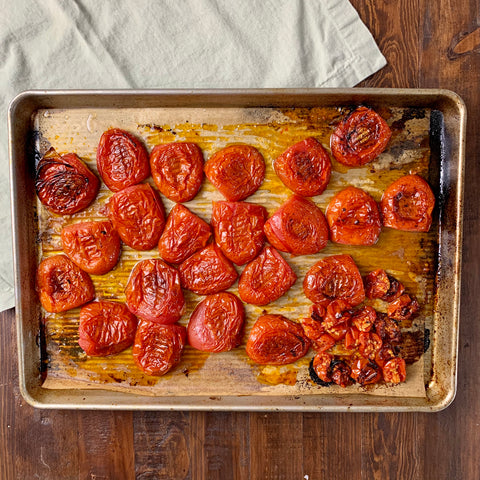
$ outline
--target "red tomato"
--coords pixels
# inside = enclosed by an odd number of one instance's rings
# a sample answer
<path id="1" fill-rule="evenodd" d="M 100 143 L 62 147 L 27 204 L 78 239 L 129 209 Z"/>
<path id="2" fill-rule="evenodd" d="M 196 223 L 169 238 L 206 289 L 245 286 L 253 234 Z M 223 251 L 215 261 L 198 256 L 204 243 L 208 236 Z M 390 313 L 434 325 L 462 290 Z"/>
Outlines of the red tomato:
<path id="1" fill-rule="evenodd" d="M 307 255 L 317 253 L 327 245 L 329 233 L 328 232 L 328 226 L 323 212 L 311 201 L 298 195 L 294 195 L 277 210 L 268 220 L 265 224 L 264 230 L 268 240 L 272 245 L 279 250 L 296 255 Z"/>
<path id="2" fill-rule="evenodd" d="M 384 343 L 382 347 L 377 353 L 375 358 L 375 362 L 382 368 L 388 360 L 392 359 L 396 356 L 391 345 L 387 344 Z"/>
<path id="3" fill-rule="evenodd" d="M 169 266 L 159 259 L 140 260 L 133 268 L 129 278 L 125 292 L 126 298 L 126 303 L 131 312 L 145 320 L 162 324 L 171 324 L 179 320 L 185 308 L 185 301 L 180 285 L 179 275 L 176 269 Z"/>
<path id="4" fill-rule="evenodd" d="M 267 214 L 266 209 L 260 205 L 244 202 L 213 202 L 213 206 L 211 222 L 214 229 L 216 243 L 219 245 L 226 257 L 236 264 L 241 265 L 245 264 L 257 257 L 264 245 L 265 237 L 263 229 Z"/>
<path id="5" fill-rule="evenodd" d="M 180 362 L 186 339 L 186 331 L 185 327 L 178 325 L 163 325 L 144 321 L 140 321 L 136 332 L 134 345 L 132 351 L 133 357 L 136 364 L 140 370 L 149 375 L 156 376 L 162 376 L 175 367 Z"/>
<path id="6" fill-rule="evenodd" d="M 351 307 L 350 303 L 342 299 L 335 299 L 328 304 L 326 308 L 326 313 L 323 322 L 323 326 L 327 331 L 341 324 L 348 323 L 351 318 L 351 312 L 349 311 Z"/>
<path id="7" fill-rule="evenodd" d="M 134 339 L 137 326 L 137 319 L 124 304 L 110 301 L 91 302 L 80 310 L 79 327 L 79 344 L 86 354 L 92 356 L 106 356 L 118 353 L 124 350 L 133 344 Z"/>
<path id="8" fill-rule="evenodd" d="M 88 274 L 82 270 L 76 265 L 65 255 L 56 255 L 43 260 L 39 265 L 37 272 L 37 287 L 39 292 L 40 302 L 45 310 L 56 313 L 65 311 L 82 305 L 94 299 L 95 292 L 93 284 Z"/>
<path id="9" fill-rule="evenodd" d="M 364 357 L 371 360 L 374 360 L 377 354 L 381 349 L 383 344 L 381 338 L 377 334 L 370 332 L 360 332 L 359 337 L 359 353 Z"/>
<path id="10" fill-rule="evenodd" d="M 382 378 L 381 370 L 378 365 L 374 362 L 363 357 L 356 356 L 351 363 L 351 377 L 362 386 L 373 384 L 380 382 Z"/>
<path id="11" fill-rule="evenodd" d="M 330 142 L 331 151 L 336 160 L 345 165 L 352 167 L 358 167 L 370 162 L 386 149 L 391 136 L 391 130 L 383 118 L 375 112 L 367 107 L 361 106 L 356 109 L 338 125 L 331 137 Z"/>
<path id="12" fill-rule="evenodd" d="M 210 352 L 221 352 L 228 351 L 240 345 L 242 339 L 245 315 L 243 304 L 235 295 L 227 292 L 220 293 L 208 296 L 201 302 L 197 305 L 190 318 L 187 331 L 189 345 L 198 350 Z"/>
<path id="13" fill-rule="evenodd" d="M 402 295 L 405 289 L 403 285 L 392 276 L 388 274 L 382 269 L 378 269 L 367 274 L 364 279 L 366 296 L 371 299 L 379 298 L 385 301 L 390 302 L 396 299 L 401 295 Z"/>
<path id="14" fill-rule="evenodd" d="M 345 361 L 336 359 L 332 361 L 331 367 L 331 377 L 333 382 L 338 385 L 344 388 L 352 384 L 353 382 L 351 376 L 351 369 Z"/>
<path id="15" fill-rule="evenodd" d="M 387 312 L 389 317 L 396 320 L 401 321 L 409 320 L 411 318 L 419 311 L 420 307 L 417 300 L 413 298 L 407 294 L 403 294 L 397 299 L 389 304 Z"/>
<path id="16" fill-rule="evenodd" d="M 356 187 L 350 186 L 336 194 L 331 200 L 326 211 L 326 216 L 330 230 L 332 240 L 337 243 L 349 245 L 372 245 L 376 243 L 379 237 L 381 229 L 381 222 L 380 213 L 376 202 L 368 193 Z"/>
<path id="17" fill-rule="evenodd" d="M 334 358 L 331 354 L 325 353 L 317 353 L 313 359 L 311 365 L 311 369 L 316 376 L 320 381 L 319 383 L 328 384 L 332 383 L 331 370 L 332 363 Z M 316 380 L 314 376 L 313 376 L 312 380 Z"/>
<path id="18" fill-rule="evenodd" d="M 147 151 L 141 142 L 135 137 L 129 133 L 121 129 L 113 128 L 103 133 L 100 139 L 96 155 L 98 171 L 107 187 L 112 191 L 116 192 L 128 187 L 139 183 L 146 179 L 150 174 L 149 160 Z"/>
<path id="19" fill-rule="evenodd" d="M 299 195 L 307 197 L 319 195 L 325 190 L 330 179 L 331 171 L 331 161 L 326 151 L 321 144 L 315 139 L 310 137 L 291 146 L 276 159 L 273 164 L 276 173 L 283 183 L 291 190 Z"/>
<path id="20" fill-rule="evenodd" d="M 382 197 L 381 204 L 381 210 L 383 217 L 383 224 L 388 227 L 398 230 L 420 232 L 428 232 L 432 222 L 432 213 L 435 202 L 435 197 L 429 185 L 424 179 L 417 175 L 406 175 L 391 184 L 385 191 Z"/>
<path id="21" fill-rule="evenodd" d="M 397 322 L 393 319 L 382 313 L 377 316 L 374 326 L 375 331 L 380 337 L 384 343 L 386 342 L 394 344 L 400 343 L 402 339 L 402 335 L 401 330 Z"/>
<path id="22" fill-rule="evenodd" d="M 389 383 L 393 383 L 397 384 L 406 381 L 406 365 L 404 359 L 398 357 L 394 357 L 386 362 L 383 367 L 383 376 L 385 381 Z"/>
<path id="23" fill-rule="evenodd" d="M 61 238 L 64 252 L 83 270 L 91 274 L 103 275 L 113 269 L 117 263 L 119 259 L 121 251 L 121 243 L 118 235 L 110 221 L 93 221 L 73 224 L 63 227 L 61 234 Z"/>
<path id="24" fill-rule="evenodd" d="M 159 196 L 155 190 L 148 184 L 141 184 L 132 186 L 114 194 L 110 199 L 108 205 L 109 217 L 123 242 L 131 248 L 144 251 L 153 249 L 157 244 L 163 231 L 165 224 L 165 215 L 163 206 Z"/>
<path id="25" fill-rule="evenodd" d="M 352 318 L 352 325 L 360 331 L 365 332 L 369 332 L 374 324 L 377 318 L 377 313 L 373 307 L 369 306 L 364 306 L 353 313 Z"/>
<path id="26" fill-rule="evenodd" d="M 228 201 L 239 201 L 244 199 L 256 192 L 264 180 L 265 170 L 265 165 L 263 157 L 257 149 L 251 146 L 245 145 L 231 145 L 217 152 L 206 162 L 204 170 L 207 177 L 210 181 Z"/>
<path id="27" fill-rule="evenodd" d="M 257 305 L 265 305 L 279 298 L 287 292 L 297 279 L 296 275 L 288 264 L 274 248 L 267 246 L 259 256 L 245 267 L 239 279 L 238 290 L 241 299 L 245 302 Z"/>
<path id="28" fill-rule="evenodd" d="M 179 271 L 182 287 L 201 295 L 205 295 L 217 293 L 227 289 L 236 281 L 238 275 L 232 263 L 227 259 L 218 246 L 211 244 L 192 255 L 179 266 Z"/>
<path id="29" fill-rule="evenodd" d="M 300 318 L 300 323 L 303 329 L 305 335 L 312 343 L 315 349 L 318 350 L 317 346 L 317 342 L 320 342 L 321 337 L 325 334 L 325 330 L 321 322 L 311 317 Z"/>
<path id="30" fill-rule="evenodd" d="M 211 229 L 209 224 L 204 221 L 181 204 L 176 204 L 172 209 L 167 219 L 166 225 L 158 244 L 159 253 L 162 258 L 169 263 L 178 264 L 185 260 L 194 253 L 204 247 L 205 247 L 211 235 Z"/>
<path id="31" fill-rule="evenodd" d="M 363 302 L 365 295 L 362 278 L 356 265 L 352 258 L 348 255 L 335 255 L 326 257 L 314 264 L 306 274 L 303 285 L 304 292 L 308 299 L 317 304 L 324 304 L 336 299 L 343 299 L 349 302 L 352 307 Z"/>
<path id="32" fill-rule="evenodd" d="M 150 164 L 153 179 L 160 192 L 173 201 L 181 203 L 190 201 L 195 197 L 201 186 L 203 178 L 203 156 L 199 147 L 194 143 L 184 143 L 178 142 L 155 146 L 150 155 Z"/>
<path id="33" fill-rule="evenodd" d="M 310 344 L 309 340 L 305 336 L 301 325 L 291 321 L 281 315 L 263 315 L 258 318 L 251 330 L 246 346 L 246 352 L 250 359 L 259 364 L 282 365 L 292 363 L 303 357 L 308 351 Z"/>
<path id="34" fill-rule="evenodd" d="M 59 156 L 54 149 L 50 149 L 40 161 L 36 169 L 35 188 L 41 203 L 46 206 L 48 210 L 54 213 L 64 215 L 76 213 L 84 209 L 93 202 L 99 190 L 100 182 L 93 172 L 84 164 L 76 154 L 72 153 Z"/>
<path id="35" fill-rule="evenodd" d="M 359 345 L 359 340 L 360 332 L 357 328 L 353 327 L 347 331 L 347 332 L 344 339 L 344 344 L 345 348 L 351 350 L 357 348 Z"/>

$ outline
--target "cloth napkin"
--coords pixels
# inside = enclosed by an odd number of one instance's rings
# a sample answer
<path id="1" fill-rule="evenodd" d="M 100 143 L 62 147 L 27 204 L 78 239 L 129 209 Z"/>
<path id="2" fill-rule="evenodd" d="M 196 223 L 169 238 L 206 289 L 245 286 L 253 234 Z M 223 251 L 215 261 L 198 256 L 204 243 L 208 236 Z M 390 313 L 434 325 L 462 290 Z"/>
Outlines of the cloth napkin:
<path id="1" fill-rule="evenodd" d="M 245 0 L 241 1 L 215 0 L 138 0 L 134 2 L 123 0 L 44 0 L 40 2 L 29 0 L 0 0 L 2 14 L 0 18 L 0 114 L 3 121 L 0 130 L 0 229 L 3 233 L 0 237 L 0 311 L 14 306 L 13 272 L 10 230 L 10 211 L 6 116 L 9 102 L 21 91 L 29 89 L 134 88 L 172 88 L 351 87 L 378 70 L 386 63 L 369 32 L 348 0 Z"/>

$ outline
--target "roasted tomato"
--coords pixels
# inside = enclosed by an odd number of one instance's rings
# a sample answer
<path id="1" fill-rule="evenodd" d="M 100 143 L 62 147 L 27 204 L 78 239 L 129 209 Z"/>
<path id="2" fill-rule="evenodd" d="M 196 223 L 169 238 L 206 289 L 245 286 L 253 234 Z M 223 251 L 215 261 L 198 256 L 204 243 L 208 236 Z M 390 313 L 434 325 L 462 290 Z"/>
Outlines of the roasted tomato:
<path id="1" fill-rule="evenodd" d="M 209 224 L 204 221 L 181 204 L 176 204 L 172 209 L 167 219 L 166 225 L 158 244 L 159 253 L 162 258 L 169 263 L 178 264 L 185 260 L 194 253 L 204 247 L 205 247 L 211 235 L 211 229 Z"/>
<path id="2" fill-rule="evenodd" d="M 265 237 L 263 229 L 267 214 L 266 209 L 260 205 L 244 202 L 222 202 L 213 202 L 211 222 L 215 235 L 215 241 L 220 247 L 227 258 L 238 265 L 243 265 L 249 262 L 259 255 L 264 245 Z"/>
<path id="3" fill-rule="evenodd" d="M 391 137 L 391 130 L 383 118 L 375 112 L 367 107 L 361 106 L 355 110 L 337 126 L 330 139 L 330 145 L 332 153 L 336 160 L 345 165 L 352 167 L 359 167 L 371 161 L 384 151 Z"/>
<path id="4" fill-rule="evenodd" d="M 116 192 L 128 187 L 139 183 L 146 179 L 150 174 L 149 160 L 147 151 L 141 142 L 135 137 L 129 133 L 120 129 L 114 128 L 103 133 L 100 139 L 96 155 L 98 171 L 107 187 L 112 191 Z"/>
<path id="5" fill-rule="evenodd" d="M 132 351 L 133 357 L 136 364 L 140 370 L 149 375 L 156 376 L 161 376 L 165 374 L 173 368 L 180 362 L 182 353 L 186 342 L 186 331 L 185 327 L 178 325 L 163 325 L 144 321 L 140 321 L 136 332 L 134 344 Z"/>
<path id="6" fill-rule="evenodd" d="M 375 331 L 380 337 L 384 343 L 388 343 L 397 344 L 401 342 L 402 338 L 401 330 L 397 322 L 393 319 L 382 313 L 379 313 L 375 321 L 374 325 Z"/>
<path id="7" fill-rule="evenodd" d="M 396 320 L 401 321 L 409 320 L 419 311 L 420 307 L 418 301 L 407 294 L 403 294 L 397 299 L 389 304 L 387 312 L 389 317 Z"/>
<path id="8" fill-rule="evenodd" d="M 257 149 L 251 146 L 245 145 L 231 145 L 217 152 L 206 162 L 204 170 L 207 177 L 210 181 L 228 201 L 240 201 L 255 193 L 263 182 L 265 174 L 265 165 L 263 157 Z"/>
<path id="9" fill-rule="evenodd" d="M 360 331 L 365 332 L 369 332 L 374 324 L 377 318 L 377 313 L 373 307 L 369 306 L 363 306 L 353 313 L 352 318 L 352 325 Z"/>
<path id="10" fill-rule="evenodd" d="M 375 361 L 382 369 L 385 364 L 388 361 L 396 356 L 392 346 L 388 343 L 384 343 L 381 348 L 377 353 L 375 359 Z"/>
<path id="11" fill-rule="evenodd" d="M 421 177 L 417 175 L 406 175 L 391 184 L 385 191 L 382 197 L 381 204 L 381 210 L 383 218 L 383 224 L 388 227 L 398 230 L 420 232 L 428 232 L 432 222 L 432 213 L 435 202 L 435 197 L 428 183 Z"/>
<path id="12" fill-rule="evenodd" d="M 359 356 L 355 356 L 351 363 L 351 377 L 362 386 L 373 384 L 380 382 L 382 378 L 382 373 L 380 367 L 374 362 L 363 357 Z"/>
<path id="13" fill-rule="evenodd" d="M 138 262 L 133 268 L 129 278 L 125 292 L 127 305 L 131 312 L 145 320 L 161 324 L 171 324 L 179 320 L 185 308 L 185 301 L 180 285 L 179 275 L 176 269 L 169 266 L 159 259 L 150 259 Z"/>
<path id="14" fill-rule="evenodd" d="M 242 302 L 233 294 L 226 292 L 220 293 L 208 296 L 201 302 L 197 305 L 190 318 L 187 330 L 188 341 L 191 346 L 198 350 L 210 352 L 221 352 L 228 351 L 240 345 L 243 334 L 245 314 Z"/>
<path id="15" fill-rule="evenodd" d="M 84 164 L 76 154 L 72 153 L 61 156 L 52 148 L 51 148 L 40 161 L 36 169 L 35 188 L 41 203 L 46 206 L 48 210 L 54 213 L 64 215 L 77 213 L 92 203 L 98 193 L 100 182 L 93 172 Z"/>
<path id="16" fill-rule="evenodd" d="M 368 332 L 360 332 L 359 337 L 359 353 L 364 357 L 373 361 L 382 347 L 383 343 L 380 337 L 376 333 Z"/>
<path id="17" fill-rule="evenodd" d="M 235 283 L 238 275 L 232 263 L 227 259 L 218 246 L 213 243 L 192 255 L 179 266 L 179 271 L 182 287 L 201 295 L 207 295 L 217 293 L 225 290 Z"/>
<path id="18" fill-rule="evenodd" d="M 330 369 L 331 369 L 331 377 L 333 382 L 338 385 L 344 388 L 350 385 L 352 385 L 353 381 L 351 377 L 351 369 L 345 361 L 337 359 L 332 361 Z"/>
<path id="19" fill-rule="evenodd" d="M 351 313 L 350 311 L 351 307 L 350 303 L 343 299 L 335 299 L 328 304 L 326 308 L 326 313 L 324 318 L 323 323 L 324 328 L 328 331 L 334 327 L 340 324 L 349 322 L 351 318 Z"/>
<path id="20" fill-rule="evenodd" d="M 335 339 L 330 335 L 326 333 L 324 328 L 322 322 L 316 320 L 311 317 L 299 319 L 305 334 L 305 335 L 312 343 L 313 348 L 319 353 L 330 349 L 335 343 Z"/>
<path id="21" fill-rule="evenodd" d="M 288 264 L 274 248 L 267 246 L 259 256 L 245 267 L 239 279 L 238 290 L 241 299 L 245 302 L 256 305 L 265 305 L 279 298 L 287 292 L 297 279 L 296 275 Z"/>
<path id="22" fill-rule="evenodd" d="M 308 299 L 317 304 L 325 304 L 335 299 L 343 299 L 349 302 L 351 306 L 355 306 L 363 302 L 365 295 L 362 278 L 356 265 L 352 258 L 348 255 L 336 255 L 327 257 L 319 261 L 310 268 L 305 277 L 303 284 L 304 292 Z"/>
<path id="23" fill-rule="evenodd" d="M 379 210 L 376 202 L 368 193 L 356 187 L 350 186 L 336 194 L 331 200 L 326 211 L 326 216 L 330 230 L 332 240 L 337 243 L 349 245 L 372 245 L 376 243 L 379 237 L 381 229 L 381 219 Z"/>
<path id="24" fill-rule="evenodd" d="M 268 240 L 273 246 L 279 250 L 296 255 L 307 255 L 317 253 L 327 245 L 329 235 L 327 222 L 323 213 L 312 201 L 297 195 L 294 195 L 277 210 L 268 220 L 265 224 L 264 230 Z"/>
<path id="25" fill-rule="evenodd" d="M 79 344 L 86 354 L 92 356 L 105 356 L 119 353 L 133 344 L 134 339 L 137 326 L 137 319 L 124 304 L 110 301 L 91 302 L 81 308 L 79 322 Z"/>
<path id="26" fill-rule="evenodd" d="M 305 336 L 302 328 L 300 324 L 293 322 L 281 315 L 269 315 L 268 314 L 259 317 L 252 328 L 246 346 L 246 352 L 250 359 L 259 364 L 282 365 L 292 363 L 303 357 L 307 352 L 310 346 L 310 342 Z"/>
<path id="27" fill-rule="evenodd" d="M 121 251 L 121 244 L 119 236 L 110 221 L 93 221 L 73 224 L 63 227 L 61 234 L 61 239 L 64 251 L 70 258 L 75 263 L 83 270 L 91 274 L 102 275 L 113 269 L 117 263 L 119 259 Z"/>
<path id="28" fill-rule="evenodd" d="M 405 289 L 403 285 L 396 279 L 392 276 L 388 274 L 382 269 L 378 269 L 367 274 L 364 278 L 365 292 L 367 297 L 371 299 L 379 298 L 385 301 L 390 302 L 396 299 L 401 295 L 402 295 Z"/>
<path id="29" fill-rule="evenodd" d="M 323 386 L 326 386 L 332 383 L 331 370 L 332 363 L 334 358 L 331 354 L 325 353 L 317 353 L 313 359 L 310 365 L 310 375 L 313 380 Z"/>
<path id="30" fill-rule="evenodd" d="M 350 328 L 349 328 L 344 338 L 344 345 L 346 349 L 351 350 L 356 349 L 359 345 L 359 340 L 360 332 L 356 327 L 352 327 Z"/>
<path id="31" fill-rule="evenodd" d="M 386 362 L 383 367 L 383 375 L 385 382 L 397 384 L 406 381 L 406 364 L 403 358 L 399 357 L 394 357 Z"/>
<path id="32" fill-rule="evenodd" d="M 153 179 L 160 192 L 173 201 L 181 203 L 190 201 L 195 197 L 201 186 L 203 178 L 203 156 L 199 147 L 195 143 L 179 142 L 160 145 L 155 146 L 150 155 L 150 166 Z"/>
<path id="33" fill-rule="evenodd" d="M 157 192 L 148 184 L 141 184 L 132 186 L 114 194 L 110 199 L 108 205 L 109 217 L 123 242 L 127 245 L 134 249 L 144 251 L 153 249 L 157 244 L 163 231 L 165 224 L 165 215 L 163 205 Z"/>
<path id="34" fill-rule="evenodd" d="M 301 196 L 308 197 L 319 195 L 325 190 L 330 179 L 331 171 L 331 161 L 328 154 L 321 144 L 315 139 L 310 137 L 291 146 L 276 159 L 273 164 L 276 173 L 283 183 L 291 190 Z"/>
<path id="35" fill-rule="evenodd" d="M 65 255 L 55 255 L 44 260 L 39 264 L 37 272 L 37 287 L 39 292 L 40 302 L 45 310 L 56 313 L 65 311 L 82 305 L 94 299 L 95 292 L 93 284 L 88 274 L 82 270 Z"/>

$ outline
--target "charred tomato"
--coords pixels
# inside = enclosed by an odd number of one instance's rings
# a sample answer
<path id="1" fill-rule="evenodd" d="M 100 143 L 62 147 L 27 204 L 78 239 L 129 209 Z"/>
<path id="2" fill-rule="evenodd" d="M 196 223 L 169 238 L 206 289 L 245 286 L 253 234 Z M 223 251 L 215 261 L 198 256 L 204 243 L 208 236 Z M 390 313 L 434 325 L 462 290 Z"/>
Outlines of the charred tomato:
<path id="1" fill-rule="evenodd" d="M 402 295 L 405 289 L 402 283 L 382 269 L 377 269 L 377 270 L 370 272 L 364 277 L 364 281 L 366 296 L 371 299 L 378 298 L 388 302 L 395 300 Z"/>

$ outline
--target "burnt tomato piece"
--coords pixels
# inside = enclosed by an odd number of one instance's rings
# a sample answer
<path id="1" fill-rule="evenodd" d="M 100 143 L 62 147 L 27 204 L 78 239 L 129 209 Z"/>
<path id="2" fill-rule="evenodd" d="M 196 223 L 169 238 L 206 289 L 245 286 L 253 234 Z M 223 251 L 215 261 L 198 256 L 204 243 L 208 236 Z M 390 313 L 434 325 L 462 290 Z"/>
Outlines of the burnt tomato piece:
<path id="1" fill-rule="evenodd" d="M 373 299 L 378 298 L 388 302 L 391 302 L 403 294 L 405 289 L 402 283 L 401 283 L 382 269 L 378 269 L 367 274 L 364 278 L 365 291 L 368 298 Z"/>
<path id="2" fill-rule="evenodd" d="M 398 298 L 394 301 L 389 304 L 387 312 L 389 317 L 396 320 L 401 321 L 405 321 L 410 319 L 420 310 L 420 306 L 417 300 L 413 297 L 407 294 L 403 294 Z"/>
<path id="3" fill-rule="evenodd" d="M 351 376 L 351 370 L 349 365 L 343 360 L 336 359 L 332 361 L 331 367 L 331 377 L 333 382 L 343 388 L 345 388 L 353 383 Z"/>
<path id="4" fill-rule="evenodd" d="M 375 321 L 374 325 L 375 331 L 380 337 L 384 343 L 396 344 L 400 343 L 402 339 L 402 335 L 401 330 L 397 322 L 393 319 L 382 313 L 379 313 Z"/>
<path id="5" fill-rule="evenodd" d="M 362 386 L 378 383 L 382 380 L 382 372 L 379 366 L 374 362 L 363 357 L 359 356 L 355 356 L 351 363 L 351 377 Z"/>

